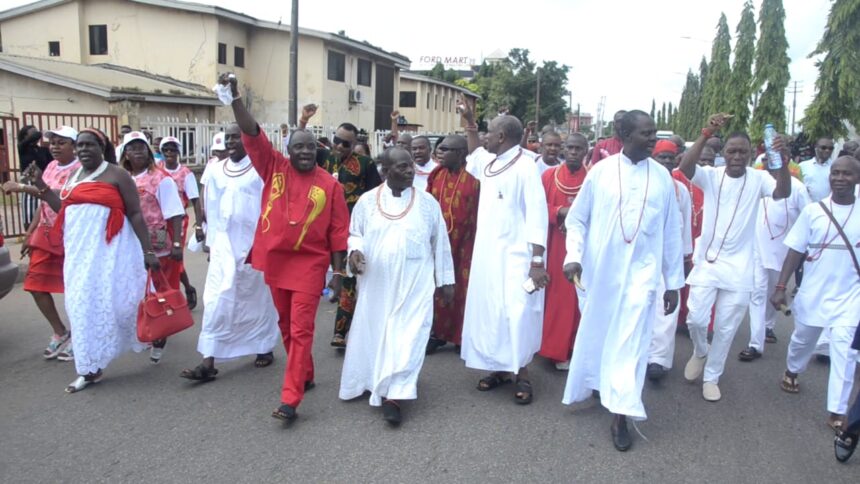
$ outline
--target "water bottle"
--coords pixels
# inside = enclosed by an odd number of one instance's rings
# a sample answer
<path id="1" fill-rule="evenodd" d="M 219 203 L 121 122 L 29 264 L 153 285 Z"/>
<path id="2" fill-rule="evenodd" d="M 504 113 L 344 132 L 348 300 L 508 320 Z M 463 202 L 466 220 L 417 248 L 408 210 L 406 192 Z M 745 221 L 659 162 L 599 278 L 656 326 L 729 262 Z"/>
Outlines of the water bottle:
<path id="1" fill-rule="evenodd" d="M 778 135 L 773 125 L 771 124 L 766 124 L 764 132 L 764 140 L 768 161 L 768 170 L 777 170 L 781 168 L 783 164 L 783 161 L 780 153 L 773 149 L 773 142 Z"/>

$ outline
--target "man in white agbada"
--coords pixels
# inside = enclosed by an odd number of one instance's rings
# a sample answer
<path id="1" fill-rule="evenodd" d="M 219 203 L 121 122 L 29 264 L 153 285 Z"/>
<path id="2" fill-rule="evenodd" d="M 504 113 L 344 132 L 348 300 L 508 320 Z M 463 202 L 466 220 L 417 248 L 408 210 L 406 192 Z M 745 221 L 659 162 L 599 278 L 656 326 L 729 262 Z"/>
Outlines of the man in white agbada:
<path id="1" fill-rule="evenodd" d="M 204 307 L 202 326 L 197 348 L 204 360 L 195 368 L 183 370 L 181 377 L 196 381 L 211 381 L 218 372 L 214 365 L 215 359 L 231 359 L 249 355 L 256 355 L 255 367 L 269 366 L 273 360 L 272 350 L 279 341 L 278 315 L 262 273 L 251 267 L 246 261 L 254 240 L 255 230 L 260 213 L 263 182 L 253 167 L 241 141 L 241 132 L 238 125 L 232 124 L 225 131 L 228 158 L 210 164 L 207 168 L 205 191 L 207 222 L 206 244 L 210 249 L 210 260 L 203 297 Z"/>
<path id="2" fill-rule="evenodd" d="M 592 168 L 566 218 L 567 240 L 564 270 L 567 277 L 582 288 L 578 293 L 584 296 L 580 301 L 582 315 L 573 351 L 563 402 L 569 404 L 589 399 L 594 390 L 599 391 L 601 404 L 614 414 L 611 432 L 614 446 L 620 451 L 627 451 L 632 444 L 627 427 L 627 417 L 642 421 L 646 416 L 641 395 L 657 306 L 662 306 L 666 314 L 674 313 L 679 301 L 678 289 L 684 286 L 681 227 L 681 217 L 672 176 L 650 156 L 656 143 L 655 122 L 645 112 L 634 110 L 626 113 L 618 122 L 619 132 L 624 145 L 622 152 L 604 159 Z M 661 294 L 657 293 L 660 286 L 668 288 Z"/>
<path id="3" fill-rule="evenodd" d="M 500 116 L 491 121 L 486 139 L 487 149 L 480 148 L 472 108 L 466 104 L 460 104 L 461 113 L 467 123 L 468 146 L 471 152 L 465 169 L 479 180 L 481 185 L 475 241 L 465 311 L 461 353 L 467 367 L 493 372 L 479 381 L 478 390 L 487 391 L 511 381 L 511 373 L 516 375 L 515 402 L 526 405 L 532 401 L 533 391 L 526 368 L 541 347 L 544 295 L 537 290 L 546 286 L 549 279 L 544 266 L 544 256 L 548 226 L 546 195 L 534 161 L 519 145 L 523 134 L 522 122 L 512 116 Z"/>
<path id="4" fill-rule="evenodd" d="M 647 378 L 653 382 L 661 380 L 672 367 L 675 347 L 675 338 L 680 310 L 680 305 L 671 314 L 666 314 L 662 306 L 655 305 L 656 314 L 653 332 L 649 350 L 648 363 L 646 373 Z M 684 275 L 688 274 L 692 266 L 690 259 L 693 251 L 692 236 L 692 202 L 688 188 L 678 180 L 673 179 L 675 184 L 675 194 L 679 207 L 681 220 L 682 250 L 684 265 Z M 654 160 L 661 164 L 671 173 L 677 167 L 678 153 L 678 145 L 669 140 L 659 140 L 656 145 L 652 154 Z M 657 294 L 662 294 L 666 289 L 661 278 L 661 284 L 658 288 Z"/>
<path id="5" fill-rule="evenodd" d="M 419 190 L 426 191 L 429 175 L 439 164 L 433 159 L 431 142 L 428 137 L 422 135 L 411 138 L 411 152 L 415 166 L 415 178 L 412 186 Z"/>
<path id="6" fill-rule="evenodd" d="M 792 304 L 795 326 L 788 348 L 787 367 L 780 386 L 786 392 L 795 393 L 799 392 L 798 375 L 804 372 L 815 350 L 816 342 L 824 329 L 830 329 L 830 369 L 827 402 L 827 409 L 830 413 L 828 424 L 837 432 L 843 425 L 853 384 L 858 352 L 850 348 L 860 315 L 860 270 L 856 257 L 860 257 L 860 213 L 857 213 L 855 189 L 860 177 L 858 161 L 852 157 L 842 156 L 832 163 L 830 174 L 832 195 L 821 201 L 842 229 L 850 244 L 846 244 L 831 218 L 819 203 L 807 204 L 784 241 L 789 250 L 771 298 L 772 305 L 778 307 L 787 304 L 786 284 L 793 271 L 805 257 L 804 280 Z"/>
<path id="7" fill-rule="evenodd" d="M 806 189 L 801 181 L 791 176 L 791 195 L 783 200 L 775 201 L 770 197 L 766 197 L 761 200 L 758 212 L 755 233 L 756 240 L 755 251 L 754 284 L 749 307 L 750 339 L 748 347 L 739 353 L 739 360 L 748 362 L 760 358 L 764 351 L 765 343 L 776 343 L 775 327 L 777 310 L 768 301 L 769 295 L 773 293 L 777 280 L 788 250 L 783 241 L 800 213 L 811 201 Z M 774 179 L 778 174 L 778 170 L 769 170 Z"/>
<path id="8" fill-rule="evenodd" d="M 727 164 L 717 168 L 697 166 L 701 153 L 709 138 L 717 133 L 730 116 L 716 113 L 710 117 L 708 124 L 690 149 L 686 151 L 679 168 L 690 181 L 701 189 L 704 197 L 702 230 L 694 252 L 694 267 L 687 280 L 690 286 L 687 323 L 693 345 L 693 353 L 685 367 L 684 378 L 692 383 L 703 375 L 702 395 L 705 400 L 715 402 L 721 399 L 721 391 L 718 385 L 732 341 L 748 309 L 754 285 L 754 256 L 756 215 L 762 198 L 771 197 L 778 204 L 792 192 L 788 168 L 789 154 L 781 137 L 774 141 L 774 149 L 782 153 L 784 162 L 775 179 L 767 172 L 750 167 L 752 145 L 746 133 L 733 133 L 728 135 L 723 150 Z M 714 308 L 714 336 L 709 347 L 707 336 L 712 308 Z"/>
<path id="9" fill-rule="evenodd" d="M 439 204 L 428 192 L 412 188 L 416 168 L 409 152 L 400 148 L 392 148 L 383 153 L 382 166 L 385 183 L 361 196 L 351 214 L 349 244 L 349 270 L 358 276 L 358 298 L 344 360 L 339 397 L 347 401 L 360 396 L 366 391 L 371 391 L 370 405 L 383 407 L 384 419 L 392 425 L 400 424 L 402 417 L 398 401 L 417 399 L 417 383 L 432 325 L 434 293 L 438 287 L 446 304 L 453 300 L 455 275 L 447 230 Z"/>

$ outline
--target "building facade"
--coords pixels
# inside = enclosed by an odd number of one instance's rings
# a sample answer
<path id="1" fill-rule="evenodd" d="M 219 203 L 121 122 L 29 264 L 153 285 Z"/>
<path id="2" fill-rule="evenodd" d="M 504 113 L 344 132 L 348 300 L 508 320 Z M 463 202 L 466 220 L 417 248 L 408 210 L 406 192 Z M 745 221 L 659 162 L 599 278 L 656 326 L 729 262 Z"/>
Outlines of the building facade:
<path id="1" fill-rule="evenodd" d="M 401 116 L 405 117 L 408 124 L 418 126 L 417 130 L 435 133 L 451 133 L 462 130 L 461 120 L 457 106 L 457 99 L 466 98 L 474 102 L 478 97 L 475 93 L 457 85 L 416 73 L 404 71 L 400 73 L 400 83 L 398 109 Z"/>

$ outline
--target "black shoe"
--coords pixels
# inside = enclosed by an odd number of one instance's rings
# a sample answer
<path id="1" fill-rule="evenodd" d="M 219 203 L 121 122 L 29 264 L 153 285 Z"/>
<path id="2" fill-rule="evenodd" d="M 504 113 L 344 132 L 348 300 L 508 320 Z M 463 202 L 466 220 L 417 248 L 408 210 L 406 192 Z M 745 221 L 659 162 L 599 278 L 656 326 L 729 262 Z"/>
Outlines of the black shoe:
<path id="1" fill-rule="evenodd" d="M 776 343 L 778 340 L 776 335 L 773 329 L 768 328 L 766 329 L 765 342 L 768 343 Z"/>
<path id="2" fill-rule="evenodd" d="M 739 361 L 750 362 L 763 356 L 756 348 L 752 347 L 748 347 L 739 353 Z"/>
<path id="3" fill-rule="evenodd" d="M 296 419 L 297 415 L 295 408 L 287 404 L 284 404 L 272 412 L 272 417 L 281 420 L 285 422 L 290 422 Z"/>
<path id="4" fill-rule="evenodd" d="M 664 377 L 666 373 L 666 369 L 659 364 L 655 363 L 648 363 L 646 371 L 646 376 L 650 381 L 654 382 L 658 382 Z"/>
<path id="5" fill-rule="evenodd" d="M 843 432 L 837 435 L 834 439 L 834 444 L 835 458 L 842 463 L 846 462 L 852 455 L 857 446 L 858 437 L 854 436 L 853 437 Z"/>
<path id="6" fill-rule="evenodd" d="M 446 341 L 436 338 L 431 336 L 427 344 L 425 352 L 426 355 L 430 355 L 435 353 L 438 349 L 446 345 Z"/>
<path id="7" fill-rule="evenodd" d="M 391 400 L 384 400 L 382 405 L 383 415 L 384 420 L 393 426 L 398 426 L 402 421 L 402 416 L 401 411 L 399 405 L 395 401 Z"/>
<path id="8" fill-rule="evenodd" d="M 614 447 L 619 451 L 623 452 L 629 450 L 632 444 L 626 421 L 617 426 L 613 425 L 611 429 L 612 438 Z"/>
<path id="9" fill-rule="evenodd" d="M 829 355 L 821 354 L 817 354 L 816 357 L 816 361 L 823 364 L 828 364 L 830 363 L 830 359 Z"/>

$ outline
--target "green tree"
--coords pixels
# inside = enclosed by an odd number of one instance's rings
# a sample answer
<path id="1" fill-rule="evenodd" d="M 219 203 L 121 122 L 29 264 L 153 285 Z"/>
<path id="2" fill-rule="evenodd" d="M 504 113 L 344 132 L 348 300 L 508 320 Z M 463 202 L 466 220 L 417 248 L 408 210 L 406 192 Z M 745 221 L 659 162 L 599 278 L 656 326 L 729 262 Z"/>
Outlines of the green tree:
<path id="1" fill-rule="evenodd" d="M 860 28 L 860 0 L 836 0 L 831 7 L 825 31 L 815 50 L 809 56 L 824 55 L 823 59 L 817 63 L 819 74 L 816 84 L 816 94 L 811 104 L 807 107 L 803 121 L 804 131 L 814 139 L 823 136 L 846 136 L 848 132 L 845 124 L 846 120 L 856 127 L 860 126 Z"/>
<path id="2" fill-rule="evenodd" d="M 669 130 L 674 130 L 673 123 L 674 119 L 674 115 L 676 110 L 673 106 L 673 102 L 669 102 L 665 121 L 665 125 L 664 129 Z"/>
<path id="3" fill-rule="evenodd" d="M 426 75 L 433 78 L 452 83 L 461 78 L 460 74 L 456 71 L 452 69 L 445 69 L 443 63 L 437 63 L 431 70 L 424 73 Z"/>
<path id="4" fill-rule="evenodd" d="M 650 111 L 650 116 L 652 119 L 656 119 L 656 102 L 654 98 L 652 98 L 652 103 Z"/>
<path id="5" fill-rule="evenodd" d="M 713 113 L 726 111 L 728 99 L 728 88 L 731 75 L 730 61 L 731 49 L 730 43 L 731 39 L 725 14 L 722 13 L 718 22 L 716 35 L 713 41 L 710 60 L 708 64 L 708 79 L 703 94 L 703 115 L 700 123 L 706 122 L 709 115 Z"/>
<path id="6" fill-rule="evenodd" d="M 693 134 L 701 128 L 699 121 L 699 113 L 698 109 L 700 94 L 700 84 L 699 79 L 690 69 L 687 74 L 686 82 L 682 92 L 676 115 L 675 115 L 673 131 L 686 139 L 694 139 Z"/>
<path id="7" fill-rule="evenodd" d="M 696 116 L 691 121 L 693 124 L 692 130 L 694 133 L 698 133 L 709 115 L 707 112 L 708 106 L 704 103 L 706 102 L 705 97 L 706 87 L 709 80 L 709 73 L 710 67 L 704 55 L 700 63 L 699 74 L 699 85 L 696 112 Z"/>
<path id="8" fill-rule="evenodd" d="M 725 111 L 735 116 L 728 121 L 725 130 L 728 133 L 747 130 L 750 113 L 750 100 L 752 93 L 752 69 L 755 52 L 755 44 L 756 28 L 753 5 L 751 0 L 747 0 L 743 8 L 740 20 L 736 28 L 737 38 L 734 51 L 734 57 L 728 93 L 728 103 Z"/>
<path id="9" fill-rule="evenodd" d="M 789 66 L 790 60 L 787 54 L 788 44 L 786 39 L 784 23 L 785 15 L 782 0 L 763 0 L 759 15 L 759 28 L 760 36 L 757 43 L 755 59 L 754 90 L 762 92 L 755 107 L 749 130 L 755 144 L 762 140 L 764 124 L 771 123 L 780 132 L 784 132 L 786 123 L 784 102 L 785 90 L 790 80 Z"/>

